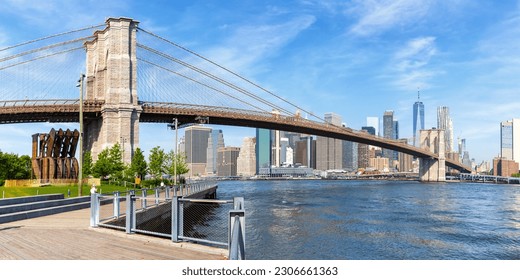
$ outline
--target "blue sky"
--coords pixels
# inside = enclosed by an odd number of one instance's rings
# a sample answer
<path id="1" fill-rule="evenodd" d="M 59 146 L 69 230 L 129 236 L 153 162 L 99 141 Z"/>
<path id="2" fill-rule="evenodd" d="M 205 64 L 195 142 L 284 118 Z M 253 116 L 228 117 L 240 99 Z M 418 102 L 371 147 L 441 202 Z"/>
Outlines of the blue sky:
<path id="1" fill-rule="evenodd" d="M 10 46 L 24 41 L 86 26 L 100 24 L 108 17 L 130 17 L 140 21 L 140 27 L 187 47 L 247 77 L 283 97 L 320 116 L 328 112 L 339 113 L 347 125 L 355 129 L 365 125 L 367 116 L 382 117 L 385 110 L 393 110 L 400 125 L 400 137 L 412 137 L 412 105 L 416 101 L 418 88 L 425 106 L 427 128 L 436 126 L 436 107 L 449 105 L 456 137 L 466 138 L 470 156 L 478 161 L 491 159 L 499 153 L 500 122 L 520 116 L 520 1 L 473 1 L 393 0 L 340 1 L 312 0 L 288 1 L 117 1 L 64 1 L 0 0 L 0 47 Z M 24 125 L 1 125 L 0 149 L 5 152 L 30 154 L 30 134 L 48 131 L 54 124 Z M 143 124 L 141 128 L 141 146 L 145 151 L 157 145 L 167 148 L 172 147 L 173 132 L 167 130 L 165 125 Z M 240 146 L 243 137 L 254 135 L 254 129 L 219 127 L 224 130 L 226 145 Z"/>

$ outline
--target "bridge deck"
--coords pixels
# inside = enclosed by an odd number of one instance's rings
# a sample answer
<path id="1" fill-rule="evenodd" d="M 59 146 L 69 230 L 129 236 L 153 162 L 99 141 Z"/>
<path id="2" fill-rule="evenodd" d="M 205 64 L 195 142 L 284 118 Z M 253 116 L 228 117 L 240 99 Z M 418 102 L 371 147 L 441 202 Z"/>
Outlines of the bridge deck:
<path id="1" fill-rule="evenodd" d="M 89 223 L 90 208 L 73 211 L 38 218 L 22 220 L 9 223 L 0 224 L 0 259 L 23 260 L 138 260 L 191 260 L 202 259 L 207 260 L 212 259 L 223 260 L 228 251 L 200 245 L 184 243 L 173 243 L 169 240 L 135 234 L 128 234 L 110 229 L 90 228 Z"/>

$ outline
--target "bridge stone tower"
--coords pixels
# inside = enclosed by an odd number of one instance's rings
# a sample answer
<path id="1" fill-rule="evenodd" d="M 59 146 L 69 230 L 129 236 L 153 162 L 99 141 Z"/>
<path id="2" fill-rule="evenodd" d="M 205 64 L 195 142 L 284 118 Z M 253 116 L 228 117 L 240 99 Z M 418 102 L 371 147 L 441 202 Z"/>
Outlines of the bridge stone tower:
<path id="1" fill-rule="evenodd" d="M 139 119 L 142 108 L 138 105 L 137 88 L 136 30 L 139 22 L 126 18 L 108 18 L 105 29 L 94 33 L 94 39 L 85 43 L 86 53 L 86 100 L 104 100 L 104 104 L 98 119 L 85 120 L 84 129 L 85 149 L 91 151 L 93 159 L 97 160 L 99 153 L 104 149 L 118 143 L 123 147 L 123 162 L 130 163 L 134 150 L 139 144 Z"/>
<path id="2" fill-rule="evenodd" d="M 420 138 L 421 148 L 428 150 L 438 155 L 438 159 L 432 158 L 420 158 L 419 171 L 419 177 L 421 181 L 430 182 L 445 182 L 446 178 L 445 151 L 444 130 L 434 129 L 429 130 L 420 130 Z"/>

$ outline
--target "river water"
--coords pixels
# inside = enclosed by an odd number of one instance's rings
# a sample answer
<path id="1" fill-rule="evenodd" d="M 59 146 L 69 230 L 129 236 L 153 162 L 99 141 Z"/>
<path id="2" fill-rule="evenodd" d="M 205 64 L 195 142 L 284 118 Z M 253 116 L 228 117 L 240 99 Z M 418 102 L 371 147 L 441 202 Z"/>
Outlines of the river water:
<path id="1" fill-rule="evenodd" d="M 244 197 L 246 210 L 246 255 L 248 259 L 283 260 L 315 259 L 326 260 L 408 260 L 499 259 L 503 260 L 520 259 L 520 186 L 464 183 L 426 183 L 403 181 L 284 180 L 276 181 L 219 181 L 218 198 Z"/>

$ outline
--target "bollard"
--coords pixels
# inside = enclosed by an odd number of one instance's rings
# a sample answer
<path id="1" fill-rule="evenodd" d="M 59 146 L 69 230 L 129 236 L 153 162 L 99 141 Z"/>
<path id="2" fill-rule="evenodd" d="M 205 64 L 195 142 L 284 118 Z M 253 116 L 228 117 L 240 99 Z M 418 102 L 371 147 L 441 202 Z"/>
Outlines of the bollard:
<path id="1" fill-rule="evenodd" d="M 179 203 L 178 199 L 180 199 L 176 196 L 173 197 L 171 204 L 171 238 L 172 242 L 177 242 L 180 240 L 178 239 L 179 233 Z"/>
<path id="2" fill-rule="evenodd" d="M 91 206 L 90 225 L 92 227 L 97 227 L 99 222 L 99 197 L 98 199 L 99 194 L 95 193 L 91 195 Z"/>
<path id="3" fill-rule="evenodd" d="M 135 201 L 135 195 L 130 193 L 126 195 L 126 225 L 125 229 L 127 234 L 133 233 L 132 232 L 132 230 L 135 229 Z"/>
<path id="4" fill-rule="evenodd" d="M 120 205 L 119 207 L 120 199 L 120 193 L 121 192 L 118 191 L 114 192 L 113 204 L 113 208 L 114 214 L 113 212 L 114 217 L 119 218 L 120 214 Z"/>

